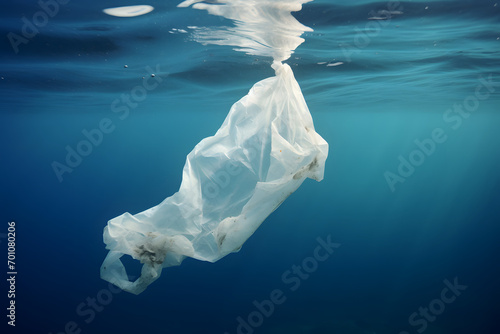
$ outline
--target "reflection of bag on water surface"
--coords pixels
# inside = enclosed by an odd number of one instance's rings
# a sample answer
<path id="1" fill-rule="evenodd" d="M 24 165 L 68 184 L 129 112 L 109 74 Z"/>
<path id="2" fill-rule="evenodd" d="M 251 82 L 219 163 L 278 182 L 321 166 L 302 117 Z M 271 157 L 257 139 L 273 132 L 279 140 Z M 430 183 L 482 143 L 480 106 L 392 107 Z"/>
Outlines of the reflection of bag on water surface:
<path id="1" fill-rule="evenodd" d="M 203 139 L 187 157 L 180 190 L 157 206 L 133 216 L 127 213 L 110 220 L 104 231 L 104 241 L 110 251 L 101 268 L 101 277 L 127 291 L 138 294 L 159 277 L 163 267 L 179 265 L 185 257 L 214 262 L 226 255 L 239 249 L 269 215 L 308 177 L 319 181 L 323 178 L 324 166 L 328 151 L 328 144 L 315 132 L 312 119 L 299 86 L 288 65 L 276 61 L 273 65 L 277 75 L 254 84 L 249 94 L 233 105 L 223 124 L 214 136 Z M 144 264 L 140 278 L 130 283 L 120 257 L 126 253 Z"/>

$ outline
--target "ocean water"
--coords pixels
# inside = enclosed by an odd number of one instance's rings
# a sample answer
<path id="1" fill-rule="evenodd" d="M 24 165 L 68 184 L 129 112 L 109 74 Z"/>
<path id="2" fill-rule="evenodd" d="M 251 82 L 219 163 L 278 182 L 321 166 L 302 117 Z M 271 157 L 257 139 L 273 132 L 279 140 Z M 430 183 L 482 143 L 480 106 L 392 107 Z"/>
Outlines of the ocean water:
<path id="1" fill-rule="evenodd" d="M 190 7 L 178 9 L 176 1 L 148 2 L 155 10 L 142 16 L 123 18 L 103 14 L 104 8 L 143 4 L 127 1 L 48 2 L 6 0 L 0 13 L 0 79 L 1 211 L 0 247 L 4 263 L 2 275 L 2 333 L 168 333 L 406 334 L 499 333 L 500 175 L 500 7 L 495 0 L 417 1 L 390 2 L 317 0 L 303 4 L 302 10 L 293 14 L 301 23 L 315 30 L 303 33 L 304 41 L 288 60 L 308 104 L 318 132 L 330 145 L 324 181 L 308 180 L 269 217 L 239 251 L 211 264 L 186 258 L 181 266 L 164 269 L 161 277 L 138 296 L 122 291 L 100 278 L 99 268 L 107 252 L 101 236 L 108 220 L 125 212 L 138 213 L 161 202 L 179 189 L 185 157 L 200 140 L 217 132 L 232 104 L 245 95 L 255 82 L 274 75 L 271 57 L 236 51 L 233 46 L 198 43 L 205 27 L 232 26 L 232 21 Z M 8 274 L 8 222 L 15 222 L 15 275 Z M 97 128 L 103 135 L 89 147 L 81 143 Z M 15 299 L 15 326 L 8 325 L 9 304 Z M 87 149 L 85 155 L 66 162 L 68 152 Z M 139 275 L 138 266 L 130 261 L 131 275 Z M 55 162 L 68 167 L 58 174 Z M 15 276 L 15 289 L 6 279 Z M 13 288 L 16 297 L 7 297 Z"/>

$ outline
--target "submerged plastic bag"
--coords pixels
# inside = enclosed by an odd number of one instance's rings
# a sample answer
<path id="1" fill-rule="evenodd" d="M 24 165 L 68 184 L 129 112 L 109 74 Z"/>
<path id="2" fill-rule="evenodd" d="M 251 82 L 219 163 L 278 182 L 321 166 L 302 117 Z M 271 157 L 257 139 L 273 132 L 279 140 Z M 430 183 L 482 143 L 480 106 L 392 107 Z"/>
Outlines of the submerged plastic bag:
<path id="1" fill-rule="evenodd" d="M 178 265 L 187 257 L 213 262 L 232 252 L 237 251 L 271 213 L 308 177 L 320 181 L 323 177 L 324 167 L 329 145 L 315 132 L 312 119 L 300 89 L 289 66 L 277 62 L 273 65 L 277 76 L 260 81 L 253 86 L 248 95 L 233 105 L 223 124 L 214 136 L 203 139 L 187 157 L 180 190 L 157 206 L 136 215 L 126 213 L 109 221 L 104 231 L 104 241 L 110 251 L 101 268 L 101 277 L 127 291 L 138 294 L 159 277 L 163 267 Z M 144 263 L 141 277 L 134 282 L 129 282 L 125 269 L 120 260 L 125 253 Z"/>
<path id="2" fill-rule="evenodd" d="M 163 268 L 178 265 L 187 257 L 214 262 L 232 252 L 236 252 L 274 210 L 308 178 L 319 181 L 323 178 L 325 161 L 328 153 L 328 144 L 315 131 L 312 118 L 297 82 L 290 67 L 275 60 L 273 66 L 276 75 L 256 83 L 247 95 L 233 105 L 223 124 L 214 136 L 204 139 L 188 154 L 179 191 L 155 207 L 135 215 L 126 213 L 109 221 L 104 230 L 104 241 L 109 252 L 101 267 L 101 277 L 128 292 L 138 294 L 159 277 Z M 129 281 L 125 268 L 120 259 L 126 253 L 143 264 L 141 276 L 133 282 Z"/>

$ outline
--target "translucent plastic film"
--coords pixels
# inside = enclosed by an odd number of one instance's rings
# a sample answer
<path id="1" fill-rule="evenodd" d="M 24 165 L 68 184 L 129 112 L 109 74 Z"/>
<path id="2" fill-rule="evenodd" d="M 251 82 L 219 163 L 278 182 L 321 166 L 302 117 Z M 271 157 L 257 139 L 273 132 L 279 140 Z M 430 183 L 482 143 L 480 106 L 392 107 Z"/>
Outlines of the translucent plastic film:
<path id="1" fill-rule="evenodd" d="M 127 291 L 138 294 L 159 277 L 163 268 L 178 265 L 187 257 L 214 262 L 228 254 L 239 250 L 244 243 L 273 211 L 309 177 L 318 181 L 323 178 L 325 161 L 328 153 L 328 145 L 315 131 L 312 118 L 301 91 L 290 67 L 275 60 L 273 66 L 276 75 L 256 83 L 247 95 L 233 105 L 223 124 L 214 136 L 203 139 L 188 155 L 183 171 L 182 181 L 179 191 L 156 206 L 135 215 L 126 213 L 109 221 L 104 230 L 104 241 L 109 252 L 101 267 L 101 277 Z M 124 253 L 143 263 L 141 276 L 133 282 L 129 281 L 125 268 L 120 260 Z"/>

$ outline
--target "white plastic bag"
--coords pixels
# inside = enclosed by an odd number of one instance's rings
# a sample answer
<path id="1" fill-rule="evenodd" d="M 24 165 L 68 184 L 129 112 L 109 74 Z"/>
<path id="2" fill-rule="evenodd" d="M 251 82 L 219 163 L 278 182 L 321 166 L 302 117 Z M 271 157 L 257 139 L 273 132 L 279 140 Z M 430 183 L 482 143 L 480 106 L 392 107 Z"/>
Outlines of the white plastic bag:
<path id="1" fill-rule="evenodd" d="M 273 211 L 308 178 L 320 181 L 323 177 L 325 161 L 328 153 L 328 145 L 315 131 L 312 119 L 299 86 L 289 66 L 276 61 L 272 64 L 277 75 L 256 83 L 247 95 L 233 105 L 223 124 L 214 136 L 204 139 L 188 154 L 179 191 L 156 206 L 136 215 L 126 213 L 109 221 L 104 231 L 104 241 L 109 252 L 101 267 L 101 277 L 128 292 L 138 294 L 161 275 L 162 268 L 178 265 L 187 257 L 214 262 L 228 254 L 239 250 L 244 243 Z M 126 253 L 143 263 L 141 277 L 130 283 L 120 257 Z"/>

